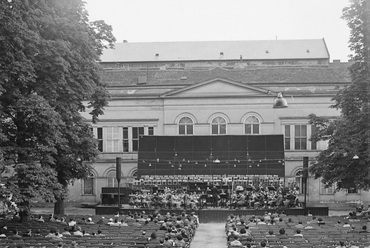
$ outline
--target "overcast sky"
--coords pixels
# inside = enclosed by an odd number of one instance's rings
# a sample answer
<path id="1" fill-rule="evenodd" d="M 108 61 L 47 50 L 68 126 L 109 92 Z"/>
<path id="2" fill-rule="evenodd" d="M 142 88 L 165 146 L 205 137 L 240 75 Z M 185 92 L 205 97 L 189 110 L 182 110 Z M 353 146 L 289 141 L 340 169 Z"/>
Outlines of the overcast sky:
<path id="1" fill-rule="evenodd" d="M 349 5 L 348 0 L 85 0 L 90 17 L 90 21 L 103 20 L 113 27 L 113 33 L 119 43 L 125 40 L 129 42 L 154 42 L 177 41 L 219 41 L 232 40 L 319 39 L 325 39 L 330 55 L 330 60 L 339 59 L 346 62 L 350 53 L 348 48 L 349 30 L 345 22 L 341 17 L 343 8 Z"/>

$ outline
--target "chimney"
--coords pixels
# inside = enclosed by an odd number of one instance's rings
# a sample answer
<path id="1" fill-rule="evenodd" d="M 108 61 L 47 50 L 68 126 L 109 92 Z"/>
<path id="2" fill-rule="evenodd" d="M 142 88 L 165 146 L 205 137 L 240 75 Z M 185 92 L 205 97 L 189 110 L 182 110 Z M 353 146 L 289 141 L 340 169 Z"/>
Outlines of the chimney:
<path id="1" fill-rule="evenodd" d="M 123 43 L 127 43 L 128 41 L 127 40 L 123 40 Z"/>

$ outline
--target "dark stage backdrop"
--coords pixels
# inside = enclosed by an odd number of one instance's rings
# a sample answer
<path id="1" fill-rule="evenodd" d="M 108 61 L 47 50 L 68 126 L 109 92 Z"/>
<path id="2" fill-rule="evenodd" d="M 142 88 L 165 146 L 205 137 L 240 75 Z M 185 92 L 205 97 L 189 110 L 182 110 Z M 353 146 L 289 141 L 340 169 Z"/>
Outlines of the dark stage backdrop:
<path id="1" fill-rule="evenodd" d="M 226 135 L 224 136 L 145 136 L 141 137 L 139 142 L 138 165 L 138 177 L 149 175 L 225 175 L 276 175 L 283 178 L 285 174 L 284 157 L 284 143 L 283 135 Z"/>

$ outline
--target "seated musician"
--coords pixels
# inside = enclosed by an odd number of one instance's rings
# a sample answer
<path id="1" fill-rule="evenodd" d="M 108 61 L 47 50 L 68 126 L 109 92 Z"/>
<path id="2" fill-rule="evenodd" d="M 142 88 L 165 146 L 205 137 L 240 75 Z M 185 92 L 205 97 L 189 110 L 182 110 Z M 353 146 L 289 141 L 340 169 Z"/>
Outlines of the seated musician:
<path id="1" fill-rule="evenodd" d="M 226 207 L 227 199 L 227 194 L 224 189 L 222 189 L 220 195 L 220 203 L 221 207 Z"/>
<path id="2" fill-rule="evenodd" d="M 238 186 L 237 189 L 237 193 L 235 201 L 235 207 L 240 208 L 244 206 L 245 204 L 245 199 L 244 188 L 242 186 Z"/>
<path id="3" fill-rule="evenodd" d="M 141 198 L 139 194 L 136 194 L 135 198 L 134 199 L 134 206 L 136 207 L 140 207 L 141 203 Z"/>
<path id="4" fill-rule="evenodd" d="M 198 200 L 200 195 L 195 192 L 192 192 L 194 193 L 190 195 L 190 208 L 194 210 L 198 209 L 199 205 L 199 200 Z"/>

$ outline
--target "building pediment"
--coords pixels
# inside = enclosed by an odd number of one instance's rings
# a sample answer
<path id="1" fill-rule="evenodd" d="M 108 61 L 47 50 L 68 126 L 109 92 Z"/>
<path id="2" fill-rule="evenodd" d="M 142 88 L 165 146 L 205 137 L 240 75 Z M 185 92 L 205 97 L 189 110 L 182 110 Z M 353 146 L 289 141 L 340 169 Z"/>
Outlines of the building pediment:
<path id="1" fill-rule="evenodd" d="M 228 97 L 237 96 L 264 96 L 269 94 L 268 90 L 253 86 L 229 80 L 220 78 L 215 79 L 193 85 L 184 87 L 184 88 L 171 91 L 162 95 L 163 98 L 170 97 L 215 97 L 230 96 Z"/>

